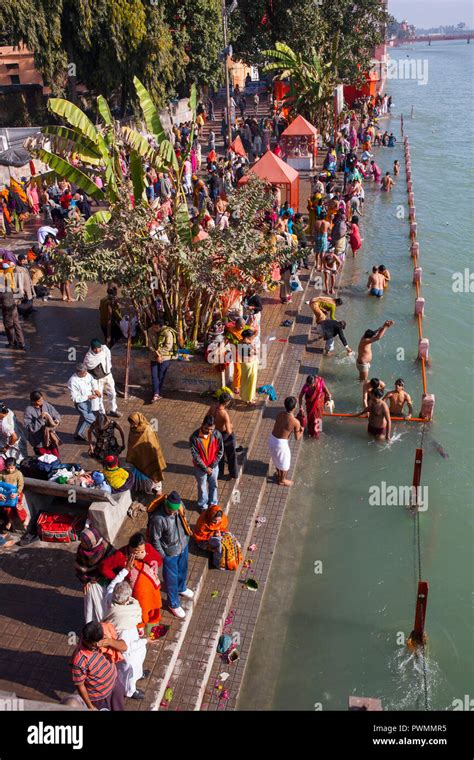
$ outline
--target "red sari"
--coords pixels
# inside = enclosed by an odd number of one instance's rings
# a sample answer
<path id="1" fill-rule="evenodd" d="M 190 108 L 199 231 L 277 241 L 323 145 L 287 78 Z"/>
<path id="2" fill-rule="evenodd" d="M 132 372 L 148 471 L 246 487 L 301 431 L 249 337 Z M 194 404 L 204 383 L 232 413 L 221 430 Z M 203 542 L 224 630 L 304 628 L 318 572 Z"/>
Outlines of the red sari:
<path id="1" fill-rule="evenodd" d="M 313 385 L 307 385 L 303 388 L 307 417 L 307 426 L 310 437 L 319 438 L 321 430 L 320 420 L 322 419 L 325 401 L 329 398 L 329 393 L 322 378 L 318 375 Z"/>

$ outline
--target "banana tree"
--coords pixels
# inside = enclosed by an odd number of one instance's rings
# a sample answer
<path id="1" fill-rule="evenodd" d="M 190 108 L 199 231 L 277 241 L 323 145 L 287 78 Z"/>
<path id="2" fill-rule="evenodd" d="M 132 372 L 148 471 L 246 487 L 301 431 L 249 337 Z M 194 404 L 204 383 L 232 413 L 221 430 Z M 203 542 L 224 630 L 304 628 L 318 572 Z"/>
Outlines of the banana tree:
<path id="1" fill-rule="evenodd" d="M 330 112 L 334 89 L 337 83 L 338 58 L 337 49 L 337 40 L 334 40 L 330 61 L 324 63 L 313 47 L 309 59 L 305 59 L 302 54 L 294 51 L 286 44 L 279 42 L 275 43 L 275 49 L 263 51 L 262 56 L 270 61 L 264 66 L 264 73 L 274 73 L 277 80 L 290 79 L 290 92 L 284 97 L 284 104 L 291 112 L 303 114 L 312 122 L 317 124 L 322 133 L 330 128 Z"/>

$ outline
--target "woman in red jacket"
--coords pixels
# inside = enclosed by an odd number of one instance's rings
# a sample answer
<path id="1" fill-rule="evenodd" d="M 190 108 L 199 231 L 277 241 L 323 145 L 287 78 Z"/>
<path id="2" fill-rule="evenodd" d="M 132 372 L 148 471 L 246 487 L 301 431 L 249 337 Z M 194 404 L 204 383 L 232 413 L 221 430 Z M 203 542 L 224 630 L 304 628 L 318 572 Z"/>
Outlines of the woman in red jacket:
<path id="1" fill-rule="evenodd" d="M 130 539 L 128 545 L 121 548 L 102 561 L 99 567 L 100 574 L 108 580 L 113 580 L 120 571 L 127 570 L 128 574 L 127 580 L 132 588 L 132 595 L 140 604 L 142 611 L 142 620 L 138 627 L 140 634 L 149 636 L 153 627 L 159 623 L 162 605 L 158 569 L 162 564 L 162 558 L 151 544 L 147 543 L 141 533 L 135 533 Z"/>

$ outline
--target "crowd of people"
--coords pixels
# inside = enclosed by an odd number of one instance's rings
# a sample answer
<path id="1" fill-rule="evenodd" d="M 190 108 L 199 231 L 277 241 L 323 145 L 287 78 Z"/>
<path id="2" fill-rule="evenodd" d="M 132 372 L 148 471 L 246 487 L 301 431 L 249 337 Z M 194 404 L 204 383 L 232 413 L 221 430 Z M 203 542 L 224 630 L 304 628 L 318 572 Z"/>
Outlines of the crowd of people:
<path id="1" fill-rule="evenodd" d="M 195 592 L 187 586 L 189 541 L 205 552 L 216 569 L 238 570 L 243 553 L 219 499 L 219 477 L 239 477 L 238 446 L 229 409 L 234 398 L 252 406 L 256 402 L 263 304 L 258 284 L 244 292 L 209 329 L 205 357 L 228 370 L 229 387 L 220 388 L 198 427 L 189 437 L 189 453 L 197 488 L 198 521 L 192 530 L 179 492 L 163 488 L 166 463 L 157 432 L 141 411 L 128 415 L 128 437 L 120 421 L 111 348 L 128 334 L 130 314 L 126 314 L 113 282 L 99 304 L 99 322 L 104 338 L 94 338 L 66 384 L 77 417 L 74 438 L 87 447 L 91 468 L 61 463 L 61 415 L 41 389 L 32 390 L 22 425 L 5 403 L 0 406 L 0 503 L 4 536 L 18 526 L 24 533 L 18 545 L 27 545 L 39 537 L 37 511 L 23 509 L 24 473 L 77 487 L 99 489 L 113 497 L 126 491 L 149 496 L 146 535 L 136 531 L 125 545 L 116 550 L 91 523 L 80 532 L 75 569 L 84 596 L 84 626 L 71 662 L 72 682 L 87 709 L 124 710 L 124 698 L 144 699 L 139 683 L 146 675 L 143 666 L 148 648 L 163 635 L 160 574 L 166 587 L 168 608 L 178 620 L 187 617 L 181 600 L 192 600 Z M 363 101 L 341 126 L 335 145 L 329 148 L 321 173 L 315 177 L 305 219 L 274 187 L 272 207 L 266 217 L 272 248 L 283 247 L 294 250 L 293 263 L 269 273 L 268 284 L 280 284 L 280 303 L 291 303 L 293 293 L 303 290 L 297 273 L 309 265 L 308 254 L 314 250 L 316 269 L 324 279 L 322 294 L 308 301 L 327 357 L 334 353 L 335 338 L 352 354 L 345 335 L 346 323 L 335 316 L 343 301 L 337 295 L 337 281 L 349 246 L 355 258 L 363 243 L 358 223 L 363 215 L 364 179 L 389 190 L 393 183 L 388 172 L 383 178 L 371 152 L 372 145 L 394 147 L 394 137 L 377 129 L 377 117 L 390 112 L 391 99 L 386 96 L 375 102 Z M 256 114 L 247 116 L 247 96 L 236 88 L 232 95 L 231 127 L 233 141 L 239 136 L 247 156 L 239 156 L 228 143 L 228 124 L 223 117 L 224 156 L 217 156 L 214 130 L 208 133 L 206 166 L 201 155 L 204 123 L 215 116 L 213 99 L 197 107 L 196 132 L 183 173 L 183 186 L 192 208 L 194 235 L 216 228 L 223 230 L 229 225 L 228 196 L 250 164 L 268 150 L 280 153 L 279 138 L 287 122 L 281 107 L 271 101 L 269 114 L 259 116 L 260 95 L 252 96 Z M 91 201 L 68 181 L 42 187 L 40 194 L 17 182 L 2 200 L 5 235 L 15 234 L 24 213 L 44 214 L 44 224 L 37 230 L 37 241 L 25 256 L 2 249 L 3 278 L 11 277 L 11 300 L 3 293 L 2 312 L 9 348 L 26 349 L 19 317 L 31 314 L 34 298 L 49 298 L 49 290 L 40 283 L 48 269 L 51 248 L 59 250 L 66 220 L 91 216 Z M 279 486 L 292 486 L 290 438 L 320 438 L 323 414 L 334 409 L 334 397 L 321 375 L 308 375 L 298 397 L 288 396 L 276 418 L 268 443 Z M 392 416 L 412 415 L 412 402 L 400 377 L 388 393 L 383 380 L 369 377 L 373 346 L 393 324 L 389 319 L 377 330 L 366 330 L 358 346 L 357 367 L 363 390 L 363 411 L 368 417 L 368 432 L 378 438 L 390 438 Z M 147 328 L 146 339 L 150 361 L 151 403 L 162 400 L 168 370 L 176 352 L 176 334 L 161 316 Z M 176 189 L 170 177 L 146 165 L 145 183 L 148 201 L 156 211 L 156 234 L 165 235 Z M 384 265 L 374 266 L 367 285 L 370 295 L 380 298 L 386 293 L 391 276 Z M 193 125 L 181 123 L 173 127 L 175 153 L 188 150 Z M 61 295 L 64 301 L 73 301 L 69 282 L 61 283 Z M 27 457 L 28 443 L 35 456 Z M 129 171 L 124 157 L 122 171 Z M 96 184 L 104 187 L 99 173 Z"/>

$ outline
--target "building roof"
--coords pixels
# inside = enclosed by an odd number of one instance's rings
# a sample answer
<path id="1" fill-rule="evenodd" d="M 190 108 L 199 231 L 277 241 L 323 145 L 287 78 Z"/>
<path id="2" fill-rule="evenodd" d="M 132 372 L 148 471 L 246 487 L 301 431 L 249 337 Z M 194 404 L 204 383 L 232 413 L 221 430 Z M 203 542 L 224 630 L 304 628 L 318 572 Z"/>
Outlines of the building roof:
<path id="1" fill-rule="evenodd" d="M 299 176 L 298 172 L 269 150 L 256 162 L 250 170 L 250 173 L 254 173 L 262 179 L 274 184 L 284 184 L 293 183 Z"/>
<path id="2" fill-rule="evenodd" d="M 289 125 L 281 135 L 285 137 L 296 136 L 317 136 L 317 129 L 303 117 L 299 114 Z"/>

